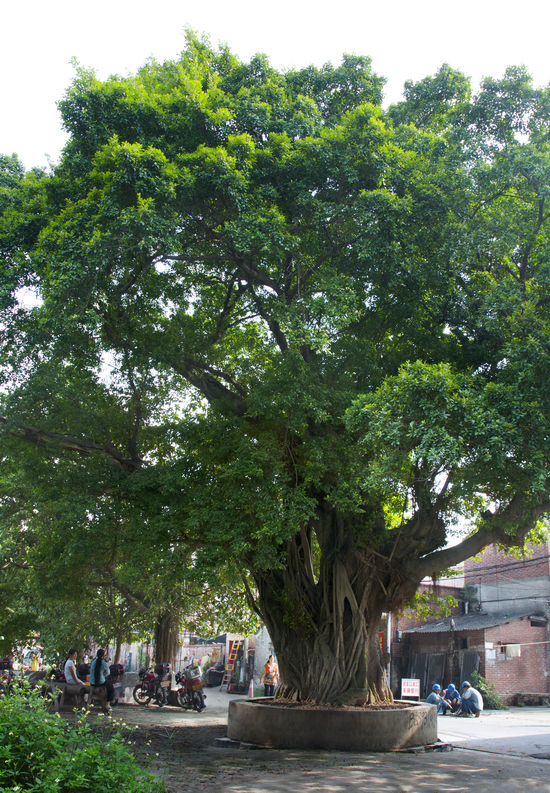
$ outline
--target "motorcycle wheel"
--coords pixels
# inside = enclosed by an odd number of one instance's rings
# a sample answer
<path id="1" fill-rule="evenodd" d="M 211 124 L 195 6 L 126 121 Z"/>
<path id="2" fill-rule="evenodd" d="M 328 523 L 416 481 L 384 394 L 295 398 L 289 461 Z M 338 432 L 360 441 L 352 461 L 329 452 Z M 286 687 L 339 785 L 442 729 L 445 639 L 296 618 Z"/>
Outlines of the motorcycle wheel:
<path id="1" fill-rule="evenodd" d="M 163 707 L 165 703 L 164 697 L 163 690 L 159 688 L 156 692 L 155 695 L 155 702 L 159 707 Z"/>
<path id="2" fill-rule="evenodd" d="M 184 709 L 190 709 L 192 706 L 187 695 L 183 693 L 178 691 L 177 694 L 177 698 L 179 706 Z"/>
<path id="3" fill-rule="evenodd" d="M 192 703 L 193 707 L 196 711 L 200 713 L 206 706 L 204 701 L 204 697 L 201 691 L 194 691 L 192 697 Z"/>
<path id="4" fill-rule="evenodd" d="M 137 704 L 148 705 L 151 699 L 151 694 L 149 690 L 143 688 L 142 684 L 139 684 L 134 687 L 133 692 L 133 697 Z"/>

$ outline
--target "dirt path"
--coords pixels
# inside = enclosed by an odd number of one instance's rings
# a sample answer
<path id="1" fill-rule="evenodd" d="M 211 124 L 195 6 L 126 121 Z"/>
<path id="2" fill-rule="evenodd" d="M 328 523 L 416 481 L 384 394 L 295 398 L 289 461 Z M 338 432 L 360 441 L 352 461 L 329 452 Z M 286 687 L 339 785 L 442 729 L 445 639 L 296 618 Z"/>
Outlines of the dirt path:
<path id="1" fill-rule="evenodd" d="M 218 709 L 212 697 L 210 713 L 197 714 L 172 708 L 155 709 L 124 706 L 119 708 L 113 720 L 133 728 L 132 736 L 138 756 L 150 762 L 150 769 L 162 777 L 170 793 L 296 793 L 300 792 L 339 793 L 451 793 L 458 791 L 477 793 L 498 789 L 499 793 L 529 793 L 533 791 L 550 793 L 550 761 L 527 758 L 515 758 L 459 748 L 447 753 L 399 754 L 351 754 L 339 752 L 298 752 L 267 750 L 224 749 L 214 747 L 214 739 L 226 736 L 227 700 Z"/>

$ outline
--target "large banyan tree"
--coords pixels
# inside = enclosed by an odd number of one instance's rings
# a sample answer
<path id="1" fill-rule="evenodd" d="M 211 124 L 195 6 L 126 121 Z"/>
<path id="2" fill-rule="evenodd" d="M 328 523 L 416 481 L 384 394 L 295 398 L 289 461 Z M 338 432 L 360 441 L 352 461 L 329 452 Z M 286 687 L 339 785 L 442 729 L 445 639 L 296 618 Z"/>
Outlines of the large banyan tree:
<path id="1" fill-rule="evenodd" d="M 59 107 L 70 139 L 51 173 L 24 172 L 15 157 L 3 157 L 1 179 L 2 324 L 2 453 L 27 477 L 26 502 L 32 504 L 32 481 L 40 464 L 61 470 L 88 519 L 117 502 L 142 519 L 144 533 L 170 532 L 173 544 L 188 548 L 193 567 L 234 559 L 255 581 L 248 594 L 272 635 L 287 695 L 327 703 L 365 689 L 372 700 L 391 696 L 380 656 L 378 626 L 381 614 L 409 603 L 420 582 L 493 544 L 521 547 L 550 509 L 550 287 L 550 93 L 533 88 L 526 70 L 509 68 L 502 80 L 486 79 L 475 96 L 464 76 L 445 65 L 434 77 L 406 85 L 402 103 L 382 109 L 383 80 L 372 72 L 369 58 L 345 56 L 341 66 L 278 72 L 260 55 L 242 64 L 231 53 L 190 36 L 178 61 L 146 64 L 135 76 L 100 81 L 81 69 Z M 13 481 L 1 493 L 5 511 L 16 499 Z"/>

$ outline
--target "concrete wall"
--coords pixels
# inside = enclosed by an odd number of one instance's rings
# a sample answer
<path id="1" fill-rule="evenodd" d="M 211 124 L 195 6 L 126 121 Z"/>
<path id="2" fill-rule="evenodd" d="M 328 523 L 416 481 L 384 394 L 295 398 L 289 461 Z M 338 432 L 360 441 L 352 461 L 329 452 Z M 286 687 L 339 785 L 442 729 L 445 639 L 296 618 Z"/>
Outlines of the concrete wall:
<path id="1" fill-rule="evenodd" d="M 496 582 L 483 582 L 477 586 L 482 610 L 494 614 L 505 614 L 509 615 L 524 614 L 529 610 L 535 613 L 541 613 L 550 599 L 550 577 L 544 576 L 514 580 L 506 580 L 500 577 Z"/>
<path id="2" fill-rule="evenodd" d="M 266 662 L 269 655 L 271 654 L 275 655 L 272 642 L 266 627 L 264 625 L 255 635 L 255 645 L 254 668 L 253 677 L 255 686 L 260 687 L 260 678 L 264 665 Z"/>
<path id="3" fill-rule="evenodd" d="M 286 708 L 270 706 L 259 700 L 233 700 L 229 703 L 228 724 L 228 737 L 234 740 L 283 749 L 337 750 L 358 752 L 369 751 L 387 751 L 435 743 L 437 739 L 436 707 L 432 705 L 422 705 L 413 707 L 377 709 L 363 708 L 325 708 L 313 709 L 305 707 Z"/>

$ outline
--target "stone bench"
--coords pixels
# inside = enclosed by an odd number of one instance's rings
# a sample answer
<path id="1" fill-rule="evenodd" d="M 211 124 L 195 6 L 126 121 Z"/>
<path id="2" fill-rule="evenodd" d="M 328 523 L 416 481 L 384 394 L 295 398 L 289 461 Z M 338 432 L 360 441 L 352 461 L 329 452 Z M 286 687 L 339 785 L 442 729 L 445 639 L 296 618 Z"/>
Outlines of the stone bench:
<path id="1" fill-rule="evenodd" d="M 87 709 L 88 711 L 94 702 L 100 705 L 103 711 L 106 712 L 108 710 L 107 699 L 107 690 L 105 686 L 90 686 L 87 701 Z"/>
<path id="2" fill-rule="evenodd" d="M 548 706 L 550 701 L 550 693 L 517 693 L 514 697 L 514 703 L 518 706 L 525 705 L 544 706 L 544 705 Z"/>
<path id="3" fill-rule="evenodd" d="M 47 682 L 46 688 L 54 695 L 53 704 L 55 711 L 58 712 L 63 707 L 70 704 L 66 701 L 67 697 L 74 699 L 74 703 L 73 707 L 89 710 L 93 703 L 99 704 L 104 712 L 108 711 L 107 702 L 107 689 L 103 686 L 91 686 L 89 685 L 81 686 L 73 684 L 69 684 L 64 681 L 57 681 L 53 680 Z"/>
<path id="4" fill-rule="evenodd" d="M 86 696 L 90 691 L 90 687 L 72 684 L 62 681 L 50 680 L 45 683 L 45 689 L 54 695 L 53 701 L 53 705 L 56 712 L 66 705 L 66 697 L 73 698 L 74 702 L 74 707 L 80 708 L 84 708 L 86 704 Z"/>

